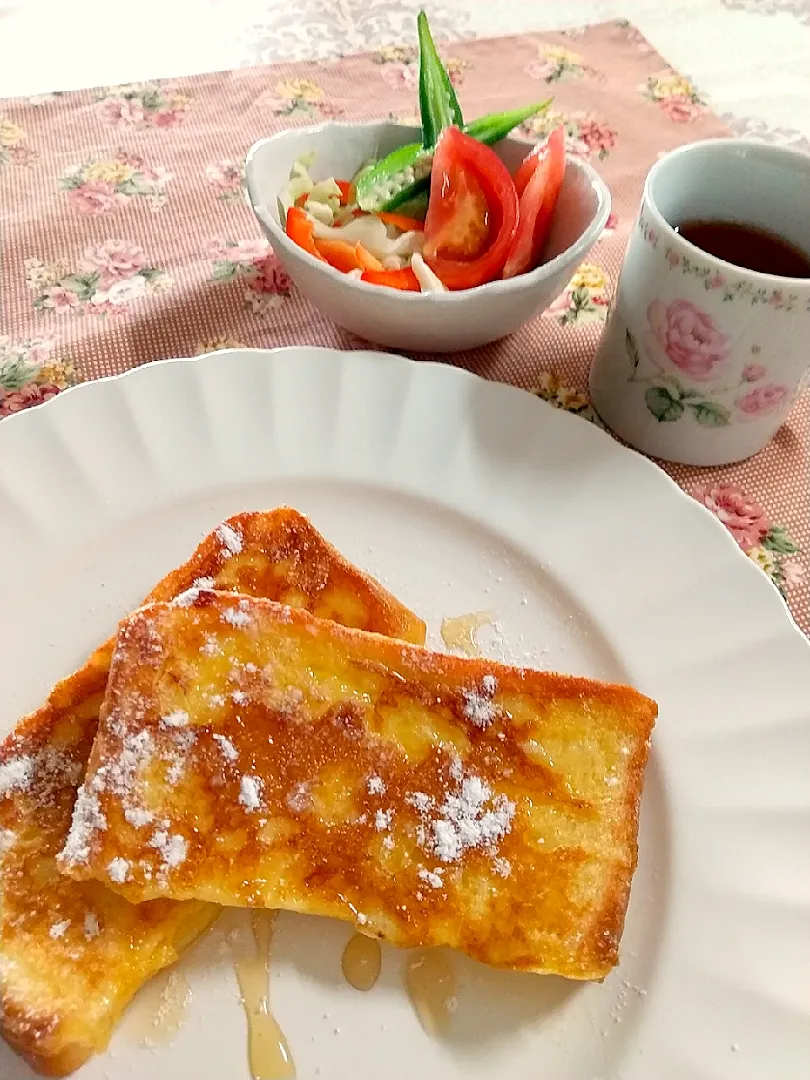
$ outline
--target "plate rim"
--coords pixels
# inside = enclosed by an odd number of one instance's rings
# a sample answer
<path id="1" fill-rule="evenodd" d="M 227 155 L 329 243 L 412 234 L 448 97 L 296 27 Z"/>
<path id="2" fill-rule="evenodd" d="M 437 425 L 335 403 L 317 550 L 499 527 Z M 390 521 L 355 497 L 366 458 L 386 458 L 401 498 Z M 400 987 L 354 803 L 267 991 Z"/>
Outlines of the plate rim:
<path id="1" fill-rule="evenodd" d="M 396 352 L 370 349 L 338 349 L 328 346 L 302 344 L 267 347 L 238 346 L 202 353 L 194 356 L 170 357 L 149 361 L 125 371 L 85 381 L 67 388 L 51 399 L 5 417 L 0 424 L 0 447 L 4 437 L 2 432 L 23 424 L 41 422 L 42 409 L 60 409 L 60 403 L 98 387 L 144 377 L 146 373 L 176 366 L 216 363 L 238 356 L 276 357 L 314 353 L 324 355 L 361 357 L 366 361 L 408 365 L 431 371 L 450 372 L 462 382 L 466 380 L 496 388 L 502 391 L 532 398 L 540 409 L 550 409 L 571 424 L 584 419 L 565 410 L 556 408 L 526 388 L 485 378 L 467 369 L 436 360 L 415 359 Z M 742 581 L 747 574 L 748 587 L 757 589 L 762 600 L 769 594 L 767 603 L 773 616 L 782 615 L 786 620 L 786 628 L 795 633 L 806 648 L 810 661 L 810 638 L 799 626 L 787 602 L 775 585 L 745 554 L 719 519 L 689 494 L 659 465 L 649 457 L 616 439 L 608 430 L 589 422 L 584 430 L 589 429 L 603 440 L 602 445 L 618 461 L 625 454 L 636 460 L 682 501 L 680 506 L 691 508 L 686 511 L 711 521 L 715 534 L 723 539 L 731 561 L 732 555 Z M 752 586 L 758 578 L 760 584 Z"/>

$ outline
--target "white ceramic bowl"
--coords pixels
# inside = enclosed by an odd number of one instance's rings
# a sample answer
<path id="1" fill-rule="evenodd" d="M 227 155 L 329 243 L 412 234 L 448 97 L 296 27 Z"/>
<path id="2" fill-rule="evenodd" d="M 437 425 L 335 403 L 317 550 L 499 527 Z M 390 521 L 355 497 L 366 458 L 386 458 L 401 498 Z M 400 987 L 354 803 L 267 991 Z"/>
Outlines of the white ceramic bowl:
<path id="1" fill-rule="evenodd" d="M 470 290 L 428 294 L 402 292 L 354 280 L 309 255 L 288 237 L 279 219 L 277 195 L 287 184 L 292 163 L 305 153 L 315 150 L 312 178 L 351 177 L 365 160 L 384 156 L 397 147 L 421 139 L 419 128 L 383 122 L 367 124 L 332 123 L 317 127 L 289 129 L 257 142 L 247 155 L 246 174 L 250 203 L 276 254 L 302 293 L 320 310 L 340 326 L 372 342 L 394 348 L 415 351 L 448 352 L 477 347 L 506 336 L 543 311 L 559 295 L 602 232 L 610 211 L 610 195 L 605 183 L 590 166 L 577 158 L 568 157 L 565 180 L 558 199 L 547 250 L 552 257 L 537 269 L 512 279 L 495 281 Z M 511 172 L 531 148 L 528 142 L 510 137 L 494 147 Z"/>

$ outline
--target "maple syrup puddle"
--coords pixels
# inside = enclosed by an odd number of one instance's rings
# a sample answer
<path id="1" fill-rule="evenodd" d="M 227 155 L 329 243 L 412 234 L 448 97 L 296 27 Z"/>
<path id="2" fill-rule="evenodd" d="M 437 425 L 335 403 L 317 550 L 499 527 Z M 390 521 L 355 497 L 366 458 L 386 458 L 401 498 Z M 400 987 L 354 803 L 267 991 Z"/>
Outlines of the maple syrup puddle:
<path id="1" fill-rule="evenodd" d="M 294 1080 L 296 1074 L 293 1060 L 285 1037 L 270 1010 L 269 995 L 270 966 L 274 912 L 258 911 L 252 913 L 251 921 L 253 942 L 247 940 L 245 935 L 236 932 L 228 936 L 248 1026 L 248 1056 L 252 1080 Z"/>
<path id="2" fill-rule="evenodd" d="M 455 971 L 449 956 L 443 950 L 425 949 L 413 953 L 406 962 L 405 981 L 410 998 L 419 1019 L 426 1032 L 431 1035 L 441 1035 L 447 1031 L 457 1004 Z"/>
<path id="3" fill-rule="evenodd" d="M 481 611 L 466 614 L 451 618 L 443 618 L 441 626 L 441 636 L 447 648 L 458 650 L 471 657 L 481 656 L 481 652 L 475 635 L 477 630 L 484 626 L 494 622 L 493 612 Z"/>
<path id="4" fill-rule="evenodd" d="M 343 952 L 341 962 L 342 970 L 347 982 L 356 989 L 363 991 L 368 991 L 375 985 L 379 977 L 381 968 L 381 949 L 378 941 L 361 934 L 356 933 L 349 940 Z"/>

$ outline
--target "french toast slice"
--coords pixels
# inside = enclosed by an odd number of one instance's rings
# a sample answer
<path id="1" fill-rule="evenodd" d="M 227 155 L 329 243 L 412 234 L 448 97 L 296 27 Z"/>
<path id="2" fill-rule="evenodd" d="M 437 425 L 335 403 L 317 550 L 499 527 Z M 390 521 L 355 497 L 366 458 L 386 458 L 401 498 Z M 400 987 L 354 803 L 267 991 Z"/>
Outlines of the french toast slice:
<path id="1" fill-rule="evenodd" d="M 442 654 L 344 627 L 266 600 L 206 592 L 188 604 L 158 604 L 137 611 L 121 626 L 97 738 L 60 865 L 78 879 L 99 879 L 137 903 L 161 897 L 189 898 L 233 906 L 268 907 L 336 917 L 397 946 L 453 946 L 492 966 L 599 981 L 615 966 L 636 858 L 638 810 L 656 703 L 629 688 Z"/>
<path id="2" fill-rule="evenodd" d="M 43 1075 L 66 1075 L 106 1045 L 112 1029 L 131 997 L 149 977 L 167 965 L 219 914 L 216 905 L 191 901 L 180 904 L 162 899 L 136 907 L 97 882 L 75 882 L 60 872 L 55 861 L 67 838 L 76 795 L 93 744 L 116 637 L 91 655 L 83 668 L 56 685 L 44 705 L 22 721 L 0 749 L 0 1032 Z M 224 523 L 201 543 L 188 562 L 170 573 L 150 594 L 149 601 L 195 596 L 206 587 L 265 595 L 365 629 L 423 643 L 425 625 L 377 583 L 352 566 L 296 511 L 283 507 L 269 512 L 240 514 Z"/>

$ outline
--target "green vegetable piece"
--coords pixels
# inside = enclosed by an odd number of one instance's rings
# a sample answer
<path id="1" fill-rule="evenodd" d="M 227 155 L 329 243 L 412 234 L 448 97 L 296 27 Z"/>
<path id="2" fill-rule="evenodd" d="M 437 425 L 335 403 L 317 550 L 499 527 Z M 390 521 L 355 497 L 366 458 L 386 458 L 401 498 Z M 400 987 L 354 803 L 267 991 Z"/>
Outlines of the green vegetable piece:
<path id="1" fill-rule="evenodd" d="M 432 149 L 426 150 L 418 142 L 401 146 L 370 168 L 366 167 L 355 178 L 355 193 L 358 206 L 366 212 L 390 211 L 402 208 L 405 203 L 416 196 L 421 196 L 428 188 L 433 155 Z M 490 145 L 506 137 L 517 126 L 533 115 L 547 108 L 551 99 L 512 111 L 485 115 L 464 126 L 463 130 L 478 140 Z"/>
<path id="2" fill-rule="evenodd" d="M 423 137 L 423 146 L 427 149 L 434 147 L 442 130 L 449 125 L 463 126 L 463 116 L 452 83 L 436 49 L 424 10 L 420 10 L 417 21 L 420 51 L 419 94 L 420 109 Z"/>
<path id="3" fill-rule="evenodd" d="M 500 113 L 488 114 L 473 121 L 462 128 L 468 134 L 487 145 L 491 145 L 507 137 L 513 129 L 521 124 L 532 116 L 544 111 L 548 108 L 552 99 L 550 98 L 545 101 L 518 109 Z"/>

